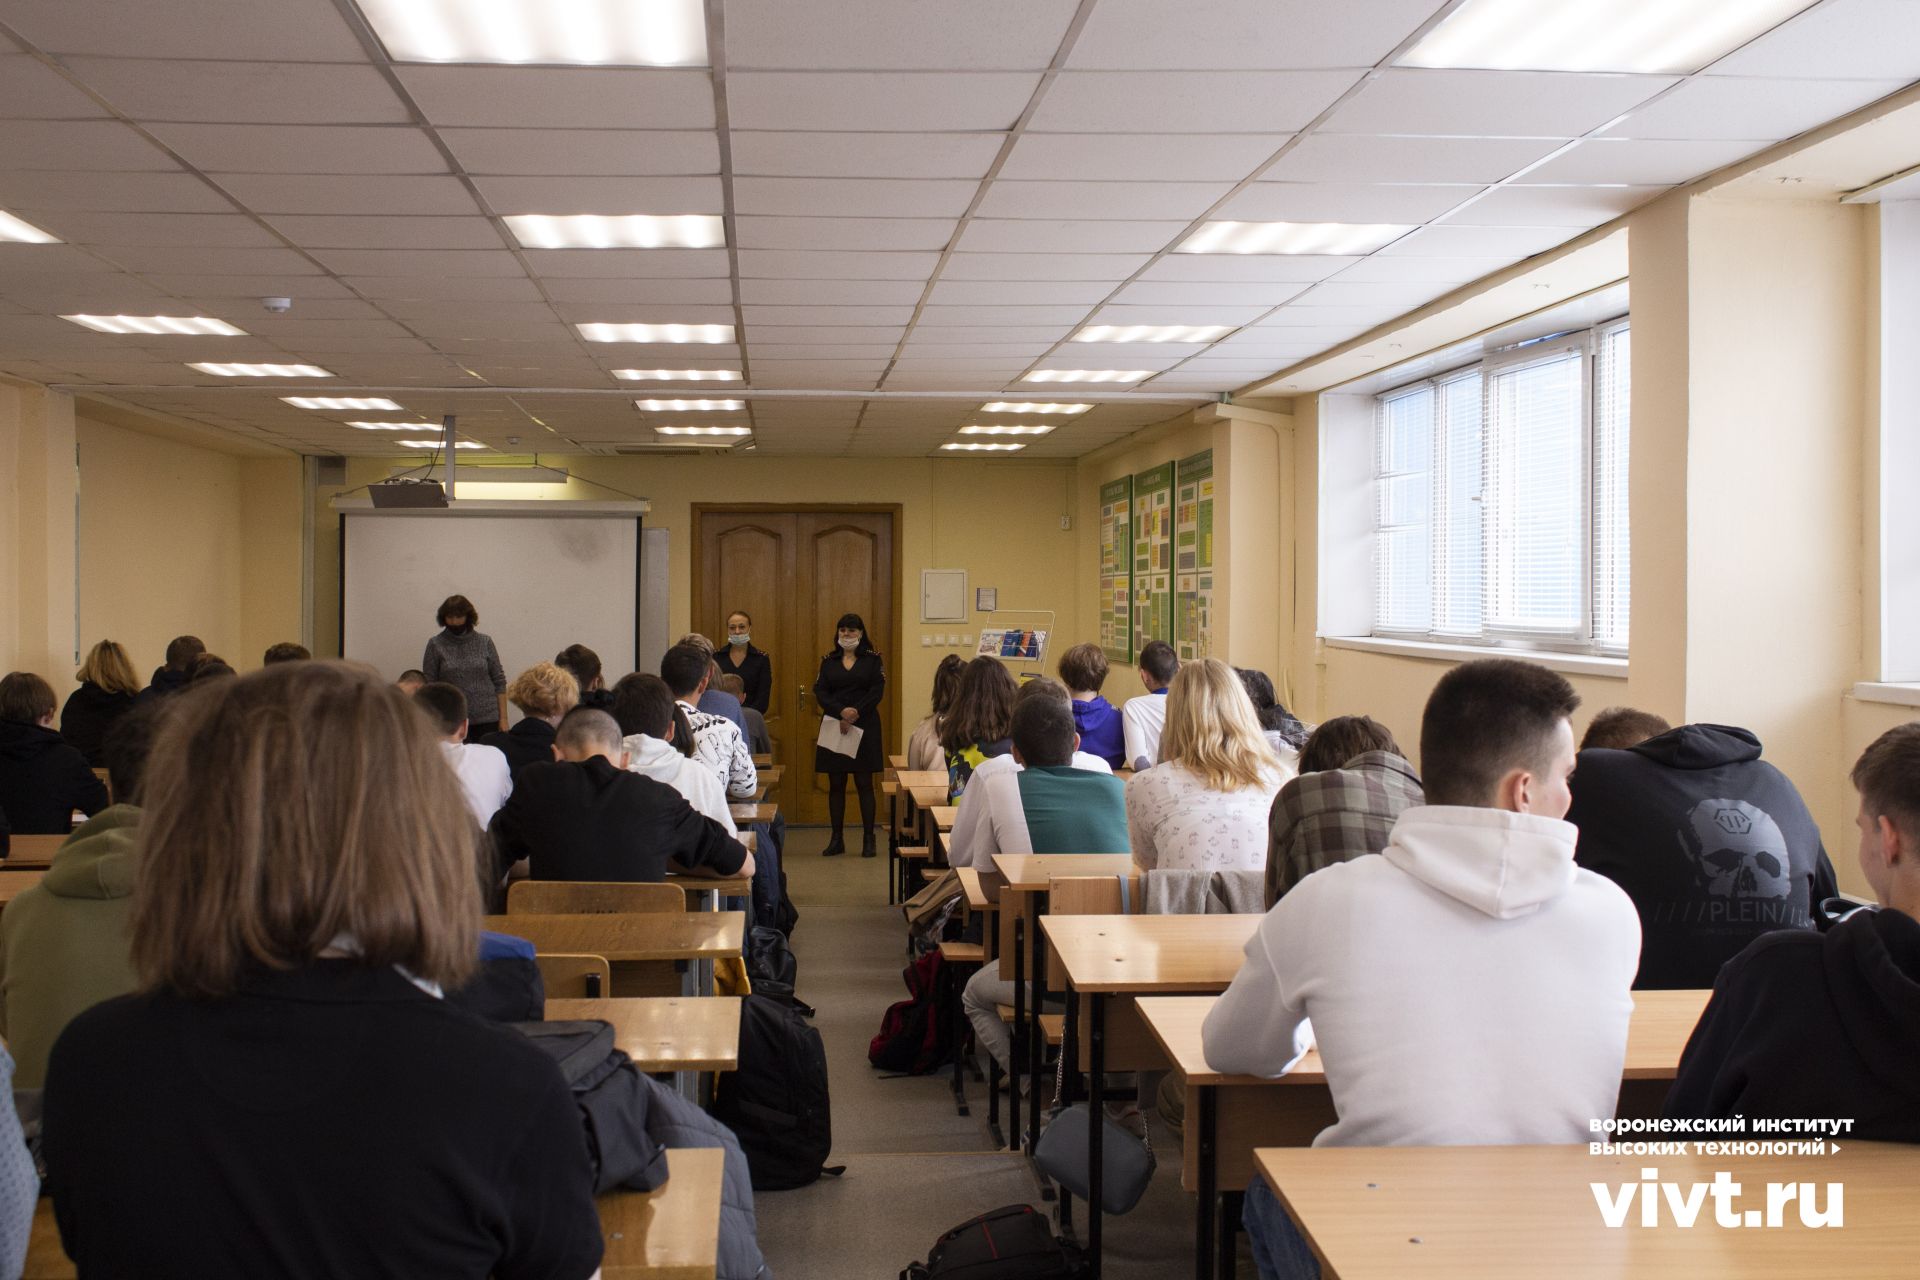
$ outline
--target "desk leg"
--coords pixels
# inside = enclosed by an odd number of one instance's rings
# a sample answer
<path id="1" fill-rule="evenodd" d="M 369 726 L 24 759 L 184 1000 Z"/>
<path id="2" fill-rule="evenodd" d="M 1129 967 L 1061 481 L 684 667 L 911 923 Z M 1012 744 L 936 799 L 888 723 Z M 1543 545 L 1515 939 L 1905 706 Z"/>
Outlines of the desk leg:
<path id="1" fill-rule="evenodd" d="M 1018 1148 L 1021 1143 L 1021 1081 L 1026 1074 L 1022 1069 L 1022 1055 L 1016 1042 L 1018 1033 L 1028 1025 L 1025 1020 L 1027 997 L 1025 929 L 1028 920 L 1023 913 L 1013 921 L 1014 1006 L 1013 1035 L 1010 1039 L 1008 1065 L 1009 1096 L 1008 1111 L 1008 1133 L 1012 1139 L 1011 1146 Z M 1028 1088 L 1032 1087 L 1030 1078 Z"/>
<path id="2" fill-rule="evenodd" d="M 1069 982 L 1065 985 L 1067 998 L 1062 1044 L 1060 1052 L 1062 1095 L 1059 1101 L 1064 1105 L 1070 1105 L 1075 1101 L 1078 1090 L 1079 998 Z M 1062 1187 L 1059 1196 L 1059 1218 L 1062 1235 L 1069 1239 L 1073 1238 L 1072 1194 Z"/>
<path id="3" fill-rule="evenodd" d="M 1030 1153 L 1036 1150 L 1041 1126 L 1041 1083 L 1044 1078 L 1044 1061 L 1046 1038 L 1041 1018 L 1047 991 L 1045 967 L 1044 936 L 1036 913 L 1029 939 L 1033 991 L 1030 1010 L 1029 1047 L 1030 1083 L 1028 1098 L 1028 1149 Z M 1035 903 L 1037 913 L 1041 899 L 1036 894 Z"/>
<path id="4" fill-rule="evenodd" d="M 1195 1124 L 1198 1148 L 1196 1223 L 1196 1280 L 1214 1280 L 1213 1238 L 1216 1212 L 1217 1161 L 1217 1102 L 1215 1088 L 1204 1087 L 1196 1090 L 1198 1115 L 1188 1118 L 1190 1124 Z"/>
<path id="5" fill-rule="evenodd" d="M 1219 1275 L 1222 1280 L 1235 1280 L 1237 1269 L 1237 1235 L 1240 1224 L 1240 1207 L 1243 1194 L 1235 1191 L 1221 1194 L 1218 1216 L 1217 1256 L 1219 1261 Z"/>
<path id="6" fill-rule="evenodd" d="M 702 994 L 700 987 L 699 964 L 682 959 L 673 962 L 680 977 L 680 994 L 682 998 L 695 998 Z"/>
<path id="7" fill-rule="evenodd" d="M 1087 1231 L 1088 1280 L 1099 1280 L 1102 1267 L 1102 1252 L 1104 1129 L 1105 999 L 1102 993 L 1092 993 L 1089 1005 L 1089 1122 L 1087 1182 L 1088 1186 Z"/>

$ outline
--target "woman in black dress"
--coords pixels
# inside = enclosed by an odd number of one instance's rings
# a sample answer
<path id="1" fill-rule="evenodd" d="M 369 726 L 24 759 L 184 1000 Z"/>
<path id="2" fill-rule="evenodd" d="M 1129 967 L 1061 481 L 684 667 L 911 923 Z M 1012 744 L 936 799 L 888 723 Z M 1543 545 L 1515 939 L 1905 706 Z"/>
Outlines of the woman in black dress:
<path id="1" fill-rule="evenodd" d="M 772 684 L 770 657 L 751 643 L 751 617 L 743 611 L 734 611 L 726 619 L 727 645 L 715 656 L 723 673 L 737 675 L 744 681 L 745 692 L 741 699 L 742 705 L 767 715 Z"/>
<path id="2" fill-rule="evenodd" d="M 856 728 L 863 733 L 853 756 L 817 746 L 815 770 L 828 776 L 832 836 L 821 856 L 834 857 L 844 852 L 843 830 L 848 776 L 852 775 L 859 798 L 864 831 L 862 857 L 876 857 L 874 774 L 884 766 L 879 707 L 885 688 L 885 674 L 881 655 L 873 648 L 862 618 L 849 612 L 838 619 L 835 649 L 823 658 L 813 693 L 825 717 L 839 720 L 843 731 Z"/>

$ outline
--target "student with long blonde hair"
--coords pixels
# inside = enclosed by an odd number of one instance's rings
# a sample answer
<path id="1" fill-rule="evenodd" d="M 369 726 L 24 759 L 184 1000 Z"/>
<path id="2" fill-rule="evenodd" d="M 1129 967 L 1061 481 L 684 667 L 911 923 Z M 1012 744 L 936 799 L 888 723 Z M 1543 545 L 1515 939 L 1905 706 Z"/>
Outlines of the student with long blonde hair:
<path id="1" fill-rule="evenodd" d="M 1212 658 L 1182 663 L 1166 694 L 1165 726 L 1159 743 L 1160 763 L 1135 775 L 1126 785 L 1125 799 L 1133 857 L 1143 869 L 1260 870 L 1266 863 L 1268 814 L 1275 794 L 1294 774 L 1271 750 L 1246 691 L 1231 666 Z"/>
<path id="2" fill-rule="evenodd" d="M 44 1095 L 44 1142 L 60 1239 L 82 1275 L 210 1278 L 355 1276 L 587 1280 L 603 1252 L 581 1117 L 554 1061 L 511 1029 L 487 1023 L 441 999 L 476 968 L 481 909 L 470 816 L 427 716 L 369 669 L 320 661 L 281 665 L 190 689 L 169 708 L 143 782 L 142 844 L 128 941 L 139 988 L 78 1015 L 53 1046 Z"/>
<path id="3" fill-rule="evenodd" d="M 132 709 L 142 686 L 123 646 L 111 640 L 103 640 L 95 644 L 74 676 L 81 683 L 62 705 L 59 734 L 82 754 L 92 768 L 105 767 L 105 741 L 114 724 Z"/>

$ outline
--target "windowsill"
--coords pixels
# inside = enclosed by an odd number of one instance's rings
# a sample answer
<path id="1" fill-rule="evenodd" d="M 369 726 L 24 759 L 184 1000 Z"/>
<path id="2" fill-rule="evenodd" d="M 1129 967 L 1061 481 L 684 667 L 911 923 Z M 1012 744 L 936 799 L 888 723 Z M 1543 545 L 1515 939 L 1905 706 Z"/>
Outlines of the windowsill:
<path id="1" fill-rule="evenodd" d="M 1321 637 L 1327 647 L 1447 662 L 1458 662 L 1490 657 L 1517 657 L 1532 661 L 1559 672 L 1625 680 L 1628 675 L 1628 659 L 1538 650 L 1462 645 L 1371 637 Z M 1920 687 L 1916 687 L 1916 698 L 1920 700 Z"/>
<path id="2" fill-rule="evenodd" d="M 1858 682 L 1853 686 L 1852 695 L 1856 700 L 1883 704 L 1920 707 L 1920 683 Z"/>

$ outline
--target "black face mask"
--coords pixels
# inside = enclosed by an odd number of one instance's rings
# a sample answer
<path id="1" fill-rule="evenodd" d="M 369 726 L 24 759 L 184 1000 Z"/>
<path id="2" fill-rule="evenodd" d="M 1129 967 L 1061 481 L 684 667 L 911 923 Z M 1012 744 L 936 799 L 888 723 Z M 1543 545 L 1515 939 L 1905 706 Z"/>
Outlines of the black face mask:
<path id="1" fill-rule="evenodd" d="M 456 626 L 450 625 L 446 628 L 450 632 L 457 635 L 464 635 L 470 633 L 473 628 L 472 622 L 468 621 Z"/>

